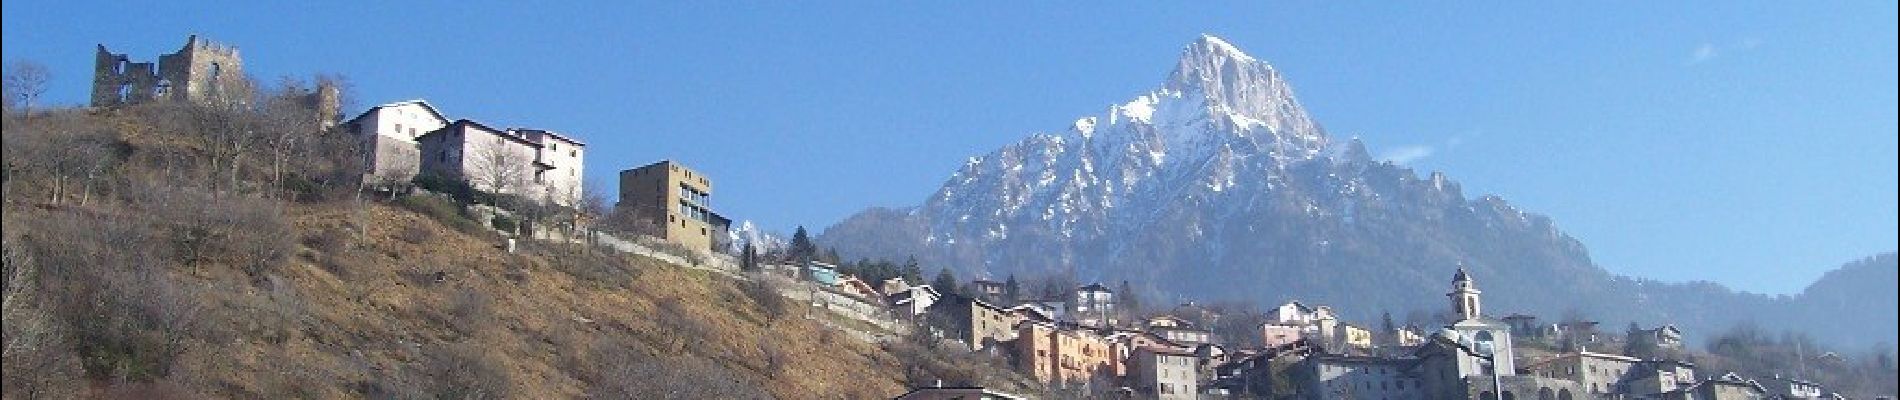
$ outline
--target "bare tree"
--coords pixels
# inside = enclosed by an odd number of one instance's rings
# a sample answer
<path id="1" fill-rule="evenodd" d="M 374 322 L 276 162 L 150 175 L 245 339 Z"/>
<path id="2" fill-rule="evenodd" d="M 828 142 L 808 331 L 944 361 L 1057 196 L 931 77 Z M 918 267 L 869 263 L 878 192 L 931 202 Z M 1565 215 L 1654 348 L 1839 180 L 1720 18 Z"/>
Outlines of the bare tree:
<path id="1" fill-rule="evenodd" d="M 436 398 L 473 400 L 508 398 L 511 394 L 511 381 L 505 365 L 499 355 L 489 348 L 472 343 L 455 343 L 432 347 L 427 355 L 427 369 L 434 380 L 432 388 Z"/>
<path id="2" fill-rule="evenodd" d="M 475 157 L 468 180 L 479 189 L 487 191 L 498 196 L 517 195 L 526 185 L 531 157 L 523 151 L 518 151 L 506 140 L 498 137 L 493 139 L 497 143 L 487 144 L 476 144 L 471 156 Z M 467 140 L 479 140 L 473 138 Z"/>
<path id="3" fill-rule="evenodd" d="M 0 395 L 11 398 L 64 397 L 71 389 L 79 373 L 77 364 L 66 350 L 70 345 L 59 324 L 35 296 L 39 280 L 37 266 L 32 255 L 9 240 L 0 245 L 0 259 L 4 260 L 4 298 L 0 305 L 0 330 L 4 330 L 4 351 L 0 353 L 0 358 L 8 368 L 3 377 L 5 390 L 0 390 Z"/>
<path id="4" fill-rule="evenodd" d="M 366 183 L 372 186 L 377 190 L 387 191 L 392 200 L 399 193 L 406 192 L 413 184 L 413 178 L 419 167 L 419 160 L 415 157 L 388 157 L 385 163 L 373 163 L 371 172 L 366 178 Z M 367 146 L 375 146 L 376 138 L 370 137 Z"/>
<path id="5" fill-rule="evenodd" d="M 227 174 L 225 188 L 234 188 L 238 182 L 243 159 L 260 140 L 260 118 L 248 108 L 249 102 L 221 92 L 219 96 L 204 104 L 178 103 L 167 106 L 183 108 L 175 111 L 183 118 L 181 129 L 194 133 L 203 143 L 208 157 L 207 168 L 211 175 Z M 248 79 L 237 85 L 248 93 Z M 220 180 L 215 177 L 207 180 L 214 183 Z"/>
<path id="6" fill-rule="evenodd" d="M 664 211 L 648 204 L 641 206 L 615 206 L 602 218 L 601 226 L 609 231 L 639 236 L 649 236 L 658 237 L 662 235 L 664 231 L 660 221 L 664 220 Z M 660 219 L 651 218 L 657 215 Z"/>
<path id="7" fill-rule="evenodd" d="M 265 149 L 269 162 L 269 181 L 271 187 L 282 188 L 286 171 L 295 157 L 304 156 L 303 151 L 320 132 L 323 117 L 319 113 L 319 107 L 314 101 L 316 94 L 301 81 L 293 78 L 283 78 L 277 86 L 265 90 L 262 94 L 258 111 L 258 140 Z"/>
<path id="8" fill-rule="evenodd" d="M 34 125 L 40 129 L 8 136 L 7 141 L 9 168 L 25 172 L 37 172 L 45 178 L 49 185 L 49 204 L 62 204 L 70 193 L 69 186 L 80 183 L 84 187 L 81 202 L 83 206 L 90 197 L 91 182 L 98 177 L 113 160 L 107 135 L 96 131 L 83 120 L 75 118 L 54 117 L 39 119 Z"/>
<path id="9" fill-rule="evenodd" d="M 46 87 L 51 75 L 48 69 L 43 65 L 35 62 L 22 60 L 10 63 L 4 78 L 4 85 L 9 105 L 16 101 L 27 111 L 31 112 L 38 98 L 46 92 Z"/>
<path id="10" fill-rule="evenodd" d="M 578 189 L 574 201 L 570 203 L 575 211 L 572 226 L 581 233 L 589 248 L 592 248 L 596 238 L 594 225 L 605 217 L 611 210 L 607 200 L 606 189 L 596 181 L 586 181 Z"/>

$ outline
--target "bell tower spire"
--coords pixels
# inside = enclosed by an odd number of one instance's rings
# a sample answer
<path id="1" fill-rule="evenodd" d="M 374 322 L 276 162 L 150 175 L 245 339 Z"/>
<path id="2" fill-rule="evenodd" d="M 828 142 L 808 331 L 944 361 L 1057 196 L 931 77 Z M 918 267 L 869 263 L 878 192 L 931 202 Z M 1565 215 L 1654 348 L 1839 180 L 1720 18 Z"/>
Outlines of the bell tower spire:
<path id="1" fill-rule="evenodd" d="M 1476 286 L 1460 261 L 1458 269 L 1453 279 L 1453 291 L 1447 294 L 1451 301 L 1453 308 L 1462 320 L 1475 320 L 1481 318 L 1481 304 L 1479 296 L 1481 292 L 1474 287 Z"/>

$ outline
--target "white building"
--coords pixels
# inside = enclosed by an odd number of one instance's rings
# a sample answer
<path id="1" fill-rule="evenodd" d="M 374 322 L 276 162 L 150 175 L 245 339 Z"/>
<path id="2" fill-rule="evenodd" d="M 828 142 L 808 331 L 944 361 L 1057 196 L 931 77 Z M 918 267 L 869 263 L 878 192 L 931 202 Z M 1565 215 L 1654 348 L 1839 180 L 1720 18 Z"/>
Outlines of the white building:
<path id="1" fill-rule="evenodd" d="M 343 129 L 357 136 L 365 150 L 366 166 L 372 182 L 384 184 L 407 182 L 418 173 L 421 161 L 420 150 L 417 140 L 422 135 L 442 128 L 451 122 L 448 118 L 424 100 L 419 99 L 375 106 L 342 124 Z"/>
<path id="2" fill-rule="evenodd" d="M 912 316 L 921 315 L 927 312 L 931 306 L 943 297 L 939 292 L 928 285 L 907 286 L 904 290 L 889 294 L 887 298 L 889 304 L 903 315 Z"/>
<path id="3" fill-rule="evenodd" d="M 1106 287 L 1097 283 L 1076 288 L 1070 301 L 1069 314 L 1079 324 L 1091 326 L 1107 326 L 1115 324 L 1115 305 L 1114 292 Z"/>
<path id="4" fill-rule="evenodd" d="M 579 202 L 583 185 L 583 163 L 585 152 L 585 144 L 574 138 L 551 131 L 539 129 L 513 128 L 513 132 L 538 146 L 534 162 L 537 166 L 536 175 L 531 178 L 555 204 L 572 205 Z"/>
<path id="5" fill-rule="evenodd" d="M 1268 348 L 1288 345 L 1302 339 L 1318 344 L 1336 346 L 1350 341 L 1330 307 L 1325 306 L 1311 307 L 1299 301 L 1291 301 L 1266 311 L 1267 322 L 1263 324 L 1262 331 L 1264 342 Z"/>
<path id="6" fill-rule="evenodd" d="M 463 118 L 417 138 L 421 148 L 421 172 L 465 180 L 475 189 L 495 193 L 515 195 L 556 205 L 571 206 L 578 203 L 583 174 L 581 162 L 584 156 L 584 144 L 568 137 L 544 130 L 516 128 L 497 129 Z"/>

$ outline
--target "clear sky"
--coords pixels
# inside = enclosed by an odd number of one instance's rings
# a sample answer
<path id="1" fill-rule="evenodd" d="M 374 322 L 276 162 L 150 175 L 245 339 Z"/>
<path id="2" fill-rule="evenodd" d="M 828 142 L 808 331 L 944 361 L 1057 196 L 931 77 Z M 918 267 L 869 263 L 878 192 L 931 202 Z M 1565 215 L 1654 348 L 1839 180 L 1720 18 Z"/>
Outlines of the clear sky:
<path id="1" fill-rule="evenodd" d="M 331 72 L 352 78 L 358 107 L 424 97 L 453 117 L 566 132 L 589 141 L 588 175 L 610 189 L 615 171 L 670 157 L 693 166 L 715 179 L 714 205 L 728 215 L 784 231 L 801 224 L 817 230 L 869 205 L 917 205 L 964 161 L 1037 131 L 1062 129 L 1075 119 L 1158 86 L 1183 46 L 1205 31 L 1224 38 L 1281 69 L 1311 113 L 1337 137 L 1361 136 L 1373 152 L 1460 179 L 1468 195 L 1499 194 L 1526 209 L 1546 214 L 1589 246 L 1597 262 L 1613 272 L 1672 281 L 1704 279 L 1759 293 L 1791 293 L 1843 262 L 1896 248 L 1896 71 L 1896 10 L 1893 2 L 1659 2 L 1462 3 L 1390 6 L 1385 2 L 1197 3 L 916 2 L 602 2 L 580 6 L 534 2 L 142 2 L 4 1 L 4 58 L 39 61 L 55 71 L 47 101 L 79 105 L 87 96 L 95 43 L 144 61 L 176 49 L 193 32 L 242 48 L 246 71 L 263 78 Z"/>

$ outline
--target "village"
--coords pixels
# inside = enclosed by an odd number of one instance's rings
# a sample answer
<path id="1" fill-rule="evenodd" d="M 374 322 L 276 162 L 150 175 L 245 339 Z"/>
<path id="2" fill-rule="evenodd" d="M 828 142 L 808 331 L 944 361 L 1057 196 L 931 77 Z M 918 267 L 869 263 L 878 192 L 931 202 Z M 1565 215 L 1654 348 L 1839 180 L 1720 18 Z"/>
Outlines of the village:
<path id="1" fill-rule="evenodd" d="M 1070 389 L 1087 397 L 1183 399 L 1222 398 L 1375 399 L 1800 399 L 1841 398 L 1818 384 L 1791 376 L 1744 376 L 1728 371 L 1699 369 L 1685 354 L 1685 333 L 1670 325 L 1604 330 L 1592 321 L 1513 313 L 1511 304 L 1484 304 L 1478 277 L 1458 265 L 1444 265 L 1446 291 L 1444 299 L 1415 299 L 1418 305 L 1438 301 L 1445 320 L 1403 325 L 1345 320 L 1326 305 L 1293 300 L 1264 310 L 1265 319 L 1241 338 L 1213 330 L 1225 312 L 1200 304 L 1130 306 L 1132 295 L 1108 282 L 1072 282 L 1058 292 L 1028 293 L 1017 280 L 957 280 L 944 271 L 927 283 L 913 261 L 901 271 L 869 272 L 808 249 L 772 250 L 731 240 L 732 220 L 714 207 L 714 179 L 678 161 L 662 160 L 617 171 L 617 220 L 593 219 L 578 210 L 600 201 L 601 193 L 585 185 L 586 134 L 539 128 L 492 126 L 464 116 L 453 117 L 423 99 L 392 101 L 342 119 L 336 87 L 319 86 L 310 97 L 330 130 L 350 134 L 362 148 L 364 190 L 391 195 L 482 197 L 475 220 L 511 239 L 497 245 L 513 249 L 517 240 L 576 242 L 645 255 L 739 280 L 765 281 L 799 306 L 804 318 L 822 321 L 867 342 L 914 340 L 989 357 L 1047 385 Z M 93 108 L 163 100 L 206 101 L 241 90 L 242 62 L 235 48 L 192 36 L 177 53 L 160 56 L 158 63 L 137 63 L 100 45 L 94 77 Z M 942 384 L 916 387 L 899 399 L 1023 398 L 991 388 Z"/>

